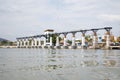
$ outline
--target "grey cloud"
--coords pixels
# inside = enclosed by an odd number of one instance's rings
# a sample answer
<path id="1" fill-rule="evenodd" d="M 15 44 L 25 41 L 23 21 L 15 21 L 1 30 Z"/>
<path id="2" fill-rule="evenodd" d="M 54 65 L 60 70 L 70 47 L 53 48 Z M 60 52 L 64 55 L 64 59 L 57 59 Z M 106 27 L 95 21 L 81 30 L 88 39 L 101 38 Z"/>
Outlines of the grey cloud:
<path id="1" fill-rule="evenodd" d="M 104 21 L 103 18 L 98 18 L 99 15 L 107 14 L 114 15 L 119 15 L 120 13 L 120 11 L 118 10 L 120 6 L 119 4 L 120 2 L 117 0 L 91 0 L 87 1 L 83 0 L 58 0 L 60 1 L 55 0 L 51 1 L 52 0 L 1 0 L 0 3 L 0 37 L 7 38 L 11 40 L 15 40 L 16 37 L 23 36 L 27 36 L 32 35 L 39 34 L 43 33 L 44 29 L 48 28 L 52 28 L 59 32 L 65 30 L 65 31 L 70 30 L 75 30 L 83 28 L 82 26 L 88 28 L 88 26 L 95 27 L 103 27 L 107 25 L 108 26 L 113 26 L 113 30 L 115 31 L 119 31 L 115 28 L 118 27 L 119 27 L 119 21 L 116 22 Z M 67 2 L 64 2 L 65 1 Z M 70 2 L 71 1 L 73 2 Z M 82 2 L 79 2 L 80 1 Z M 11 34 L 8 34 L 9 33 Z"/>

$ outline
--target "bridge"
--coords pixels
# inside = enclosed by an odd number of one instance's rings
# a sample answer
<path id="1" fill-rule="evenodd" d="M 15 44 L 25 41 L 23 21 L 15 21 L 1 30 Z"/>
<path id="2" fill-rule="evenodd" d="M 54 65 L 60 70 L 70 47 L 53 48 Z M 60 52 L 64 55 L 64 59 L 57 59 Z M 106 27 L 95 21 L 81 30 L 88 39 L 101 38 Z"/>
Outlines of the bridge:
<path id="1" fill-rule="evenodd" d="M 75 48 L 74 49 L 78 47 L 75 45 L 75 34 L 79 32 L 82 34 L 81 47 L 82 48 L 86 47 L 85 46 L 85 36 L 86 32 L 90 31 L 93 32 L 94 36 L 93 37 L 93 48 L 96 48 L 98 42 L 97 39 L 97 31 L 101 30 L 105 30 L 107 34 L 106 35 L 106 48 L 109 48 L 110 46 L 110 30 L 113 28 L 111 27 L 105 27 L 103 28 L 86 29 L 82 30 L 70 31 L 65 32 L 53 33 L 49 33 L 38 35 L 30 36 L 26 37 L 22 37 L 16 38 L 17 40 L 17 47 L 20 48 L 41 48 L 45 47 L 43 48 L 48 48 L 48 46 L 46 42 L 46 40 L 47 42 L 49 37 L 49 44 L 50 42 L 49 47 L 51 48 L 55 48 L 53 47 L 57 48 L 61 48 L 59 38 L 59 37 L 62 33 L 64 36 L 64 42 L 62 46 L 64 48 L 68 48 L 67 43 L 67 39 L 66 35 L 71 33 L 72 35 L 72 41 L 71 48 Z M 52 36 L 52 35 L 56 35 L 56 42 L 55 46 L 53 45 Z M 42 42 L 41 39 L 43 36 L 44 40 L 43 44 L 40 42 Z"/>

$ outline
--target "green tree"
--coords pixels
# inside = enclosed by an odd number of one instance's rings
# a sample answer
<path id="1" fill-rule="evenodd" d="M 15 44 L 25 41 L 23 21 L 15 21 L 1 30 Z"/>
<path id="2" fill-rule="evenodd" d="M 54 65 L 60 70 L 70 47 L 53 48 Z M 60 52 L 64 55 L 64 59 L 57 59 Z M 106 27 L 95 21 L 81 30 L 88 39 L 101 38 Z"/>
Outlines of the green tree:
<path id="1" fill-rule="evenodd" d="M 71 46 L 72 42 L 71 40 L 67 40 L 67 44 L 68 42 Z"/>
<path id="2" fill-rule="evenodd" d="M 1 41 L 1 45 L 8 45 L 8 41 Z"/>
<path id="3" fill-rule="evenodd" d="M 119 43 L 120 41 L 120 35 L 117 40 Z"/>
<path id="4" fill-rule="evenodd" d="M 87 42 L 92 42 L 92 39 L 90 35 L 86 35 L 85 38 Z"/>
<path id="5" fill-rule="evenodd" d="M 54 46 L 56 44 L 56 40 L 57 36 L 58 35 L 54 34 L 52 36 L 52 42 Z M 61 41 L 61 39 L 63 38 L 59 37 L 59 41 Z"/>
<path id="6" fill-rule="evenodd" d="M 14 43 L 15 42 L 9 42 L 9 44 L 11 47 Z"/>

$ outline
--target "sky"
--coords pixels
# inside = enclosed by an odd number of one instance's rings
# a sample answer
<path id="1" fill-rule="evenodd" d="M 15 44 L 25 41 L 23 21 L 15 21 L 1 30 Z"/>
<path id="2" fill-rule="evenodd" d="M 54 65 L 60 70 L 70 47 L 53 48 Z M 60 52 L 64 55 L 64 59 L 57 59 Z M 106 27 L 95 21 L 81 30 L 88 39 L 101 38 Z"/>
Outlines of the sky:
<path id="1" fill-rule="evenodd" d="M 0 0 L 0 37 L 3 38 L 10 40 L 15 41 L 17 37 L 31 36 L 34 35 L 43 34 L 45 29 L 53 29 L 56 31 L 54 32 L 59 32 L 75 30 L 88 29 L 94 28 L 113 27 L 112 32 L 115 36 L 119 36 L 120 34 L 120 0 Z"/>

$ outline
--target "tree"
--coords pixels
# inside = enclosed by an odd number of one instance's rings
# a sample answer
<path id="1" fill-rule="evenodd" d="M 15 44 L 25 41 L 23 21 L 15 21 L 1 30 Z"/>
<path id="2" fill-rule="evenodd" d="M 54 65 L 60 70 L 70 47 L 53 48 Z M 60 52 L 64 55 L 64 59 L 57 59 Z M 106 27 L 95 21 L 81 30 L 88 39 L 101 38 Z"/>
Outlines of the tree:
<path id="1" fill-rule="evenodd" d="M 58 35 L 54 34 L 52 36 L 52 42 L 54 46 L 56 43 L 56 39 Z M 59 37 L 59 41 L 61 41 L 61 39 L 63 38 Z"/>
<path id="2" fill-rule="evenodd" d="M 72 42 L 71 40 L 67 40 L 67 44 L 68 42 L 71 46 Z"/>
<path id="3" fill-rule="evenodd" d="M 120 42 L 120 35 L 117 39 L 118 42 Z"/>
<path id="4" fill-rule="evenodd" d="M 86 41 L 88 42 L 92 42 L 92 39 L 90 35 L 86 35 L 85 38 Z"/>
<path id="5" fill-rule="evenodd" d="M 14 43 L 13 42 L 9 42 L 9 44 L 11 47 Z"/>
<path id="6" fill-rule="evenodd" d="M 1 45 L 8 45 L 8 41 L 1 41 Z"/>

